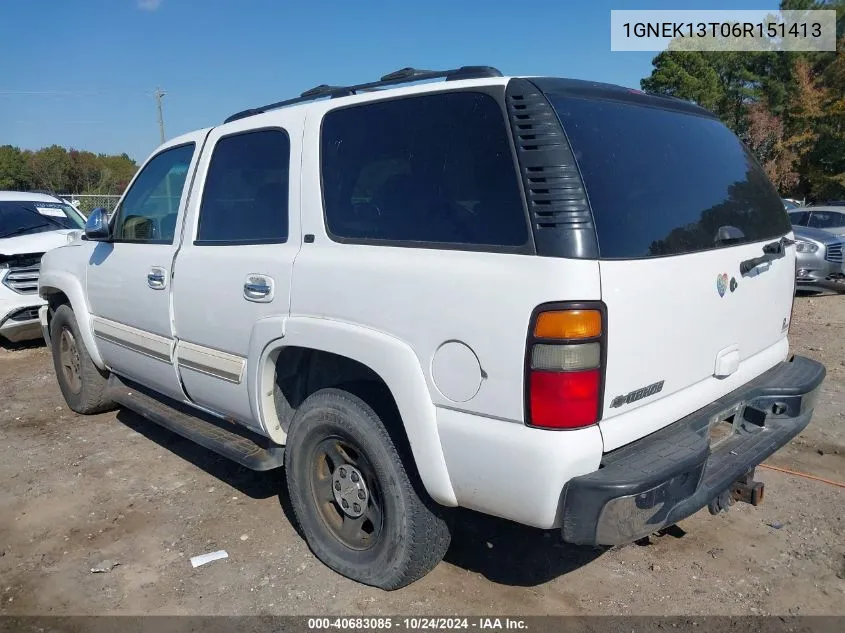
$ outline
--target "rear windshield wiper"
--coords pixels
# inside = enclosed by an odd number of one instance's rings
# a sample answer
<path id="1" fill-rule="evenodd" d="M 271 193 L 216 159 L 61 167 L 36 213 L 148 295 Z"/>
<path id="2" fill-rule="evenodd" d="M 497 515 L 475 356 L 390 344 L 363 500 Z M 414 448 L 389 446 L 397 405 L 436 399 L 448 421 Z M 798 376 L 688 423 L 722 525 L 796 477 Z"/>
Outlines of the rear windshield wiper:
<path id="1" fill-rule="evenodd" d="M 745 275 L 758 266 L 764 263 L 784 257 L 786 247 L 795 244 L 795 240 L 792 240 L 784 236 L 779 240 L 763 245 L 763 255 L 761 256 L 742 261 L 740 264 L 740 274 Z"/>

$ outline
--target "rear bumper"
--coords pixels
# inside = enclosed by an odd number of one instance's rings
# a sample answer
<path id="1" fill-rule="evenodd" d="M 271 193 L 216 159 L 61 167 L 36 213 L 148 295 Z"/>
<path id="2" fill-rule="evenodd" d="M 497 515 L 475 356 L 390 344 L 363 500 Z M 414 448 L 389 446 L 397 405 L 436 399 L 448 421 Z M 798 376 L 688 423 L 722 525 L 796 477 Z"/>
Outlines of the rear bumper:
<path id="1" fill-rule="evenodd" d="M 572 479 L 565 485 L 562 497 L 562 536 L 565 541 L 578 544 L 615 545 L 634 541 L 690 516 L 730 487 L 738 479 L 784 445 L 808 425 L 826 369 L 819 362 L 802 357 L 795 357 L 789 361 L 781 363 L 752 381 L 700 410 L 659 431 L 605 455 L 598 471 Z M 711 426 L 730 412 L 735 412 L 734 433 L 711 449 L 710 442 Z"/>

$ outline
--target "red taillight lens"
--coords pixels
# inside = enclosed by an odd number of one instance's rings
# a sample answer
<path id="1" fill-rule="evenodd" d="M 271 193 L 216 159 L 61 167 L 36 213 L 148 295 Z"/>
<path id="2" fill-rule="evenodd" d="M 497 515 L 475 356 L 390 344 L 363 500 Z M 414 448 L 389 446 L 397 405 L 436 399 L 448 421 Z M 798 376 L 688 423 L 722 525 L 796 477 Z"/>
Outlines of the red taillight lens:
<path id="1" fill-rule="evenodd" d="M 603 304 L 596 302 L 545 303 L 535 310 L 530 323 L 526 352 L 526 423 L 532 426 L 549 429 L 576 429 L 596 424 L 601 416 L 601 405 L 606 337 L 606 313 Z"/>
<path id="2" fill-rule="evenodd" d="M 530 371 L 530 415 L 532 425 L 550 428 L 569 429 L 585 427 L 597 423 L 600 386 L 600 371 L 596 369 L 586 371 L 562 372 Z"/>

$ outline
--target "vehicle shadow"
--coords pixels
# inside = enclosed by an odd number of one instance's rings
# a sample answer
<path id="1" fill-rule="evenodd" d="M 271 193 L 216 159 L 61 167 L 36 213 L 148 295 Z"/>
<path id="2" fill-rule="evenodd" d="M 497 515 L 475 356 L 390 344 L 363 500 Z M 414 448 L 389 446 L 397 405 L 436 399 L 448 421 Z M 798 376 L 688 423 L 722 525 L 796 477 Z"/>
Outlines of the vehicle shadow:
<path id="1" fill-rule="evenodd" d="M 457 509 L 454 514 L 452 541 L 444 560 L 451 564 L 481 575 L 492 582 L 505 585 L 529 587 L 539 585 L 571 572 L 597 559 L 608 548 L 585 547 L 566 544 L 561 540 L 559 530 L 541 530 L 469 510 Z"/>
<path id="2" fill-rule="evenodd" d="M 8 352 L 13 352 L 46 347 L 45 341 L 41 338 L 18 342 L 12 342 L 0 337 L 0 350 Z"/>
<path id="3" fill-rule="evenodd" d="M 563 543 L 557 530 L 541 530 L 468 510 L 458 509 L 452 512 L 453 531 L 451 544 L 444 560 L 448 563 L 482 575 L 492 582 L 514 586 L 533 586 L 542 584 L 582 567 L 599 557 L 607 549 L 574 546 Z M 289 500 L 284 469 L 262 472 L 249 470 L 126 409 L 120 409 L 116 417 L 119 422 L 237 490 L 251 499 L 265 499 L 276 496 L 282 511 L 299 536 L 304 539 Z"/>
<path id="4" fill-rule="evenodd" d="M 238 490 L 241 494 L 254 499 L 266 499 L 277 495 L 284 482 L 279 470 L 263 472 L 252 471 L 193 442 L 127 409 L 120 409 L 116 416 L 117 420 L 129 428 L 214 477 Z"/>

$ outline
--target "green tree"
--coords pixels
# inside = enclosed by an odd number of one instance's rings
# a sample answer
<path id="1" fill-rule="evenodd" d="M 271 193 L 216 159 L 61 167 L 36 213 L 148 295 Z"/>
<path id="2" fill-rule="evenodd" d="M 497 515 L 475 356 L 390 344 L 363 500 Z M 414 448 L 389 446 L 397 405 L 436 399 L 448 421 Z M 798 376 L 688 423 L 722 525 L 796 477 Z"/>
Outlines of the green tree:
<path id="1" fill-rule="evenodd" d="M 63 191 L 68 187 L 72 163 L 68 152 L 63 147 L 55 145 L 37 151 L 32 154 L 29 161 L 29 168 L 32 175 L 31 184 L 36 188 L 59 192 Z"/>
<path id="2" fill-rule="evenodd" d="M 652 62 L 654 68 L 650 76 L 641 80 L 641 88 L 646 91 L 670 96 L 694 102 L 709 110 L 715 110 L 724 93 L 719 77 L 707 53 L 695 51 L 664 51 L 657 55 Z"/>
<path id="3" fill-rule="evenodd" d="M 29 178 L 27 161 L 27 157 L 19 148 L 8 145 L 4 145 L 0 147 L 0 190 L 25 190 L 29 188 Z"/>

